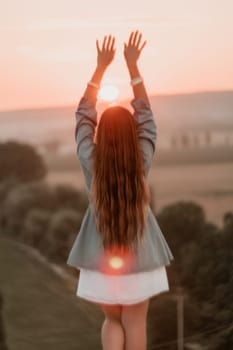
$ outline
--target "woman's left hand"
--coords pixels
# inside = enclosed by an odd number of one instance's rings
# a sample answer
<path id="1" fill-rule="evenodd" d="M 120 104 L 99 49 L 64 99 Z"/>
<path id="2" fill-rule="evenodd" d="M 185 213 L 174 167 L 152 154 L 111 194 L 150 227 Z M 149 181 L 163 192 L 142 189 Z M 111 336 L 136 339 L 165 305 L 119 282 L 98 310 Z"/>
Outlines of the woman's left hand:
<path id="1" fill-rule="evenodd" d="M 96 39 L 97 55 L 97 65 L 99 68 L 106 69 L 114 59 L 116 49 L 114 47 L 115 41 L 115 37 L 112 37 L 110 34 L 109 36 L 105 36 L 102 44 L 102 48 L 100 48 L 98 39 L 97 41 Z"/>

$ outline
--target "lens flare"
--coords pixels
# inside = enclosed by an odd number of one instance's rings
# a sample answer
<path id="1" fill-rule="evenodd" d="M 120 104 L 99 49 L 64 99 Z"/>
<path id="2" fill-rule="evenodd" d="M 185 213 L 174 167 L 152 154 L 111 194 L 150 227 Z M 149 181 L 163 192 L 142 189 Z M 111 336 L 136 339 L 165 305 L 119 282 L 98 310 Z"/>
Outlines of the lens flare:
<path id="1" fill-rule="evenodd" d="M 103 250 L 102 254 L 99 256 L 98 265 L 98 269 L 103 273 L 111 275 L 117 275 L 127 273 L 131 273 L 131 272 L 134 267 L 136 256 L 134 251 L 128 250 L 123 250 L 117 247 L 110 247 L 112 248 L 107 248 Z"/>
<path id="2" fill-rule="evenodd" d="M 117 256 L 112 256 L 109 260 L 109 265 L 114 269 L 120 269 L 123 265 L 124 263 L 122 258 Z"/>

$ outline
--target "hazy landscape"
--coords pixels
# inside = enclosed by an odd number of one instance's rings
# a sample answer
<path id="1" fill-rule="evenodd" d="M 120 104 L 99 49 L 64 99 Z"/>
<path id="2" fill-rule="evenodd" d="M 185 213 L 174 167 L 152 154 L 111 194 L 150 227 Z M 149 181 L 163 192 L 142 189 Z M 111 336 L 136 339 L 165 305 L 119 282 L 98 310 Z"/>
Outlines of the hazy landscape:
<path id="1" fill-rule="evenodd" d="M 148 178 L 149 182 L 153 189 L 153 200 L 157 211 L 166 205 L 182 199 L 192 200 L 202 205 L 206 212 L 207 219 L 212 221 L 221 226 L 222 224 L 222 215 L 233 207 L 233 181 L 232 177 L 233 171 L 233 163 L 225 163 L 195 164 L 187 166 L 188 165 L 154 167 L 150 170 Z M 79 189 L 85 189 L 85 186 L 83 174 L 78 171 L 49 172 L 46 179 L 48 183 L 52 184 L 67 183 Z"/>
<path id="2" fill-rule="evenodd" d="M 158 147 L 162 147 L 167 136 L 172 133 L 191 132 L 202 132 L 206 130 L 214 132 L 217 142 L 219 138 L 218 134 L 229 135 L 232 145 L 233 131 L 233 91 L 217 91 L 215 92 L 210 92 L 183 94 L 151 96 L 150 101 L 157 123 L 159 135 L 159 143 Z M 61 106 L 36 109 L 14 110 L 0 111 L 0 119 L 1 123 L 0 134 L 0 139 L 16 138 L 20 140 L 27 140 L 36 145 L 40 145 L 45 142 L 55 140 L 63 145 L 68 144 L 72 144 L 74 136 L 74 125 L 75 121 L 74 116 L 76 105 L 70 106 Z M 108 105 L 99 103 L 98 107 L 99 113 Z M 121 101 L 122 104 L 131 108 L 128 101 Z"/>
<path id="3" fill-rule="evenodd" d="M 181 198 L 188 198 L 193 199 L 203 205 L 209 218 L 219 224 L 221 223 L 222 213 L 233 205 L 233 182 L 232 178 L 233 168 L 233 90 L 188 94 L 151 96 L 150 100 L 155 116 L 158 128 L 157 143 L 156 151 L 149 177 L 150 184 L 154 190 L 154 200 L 157 209 L 171 202 Z M 49 171 L 47 178 L 48 183 L 68 183 L 78 188 L 85 189 L 83 176 L 76 155 L 76 148 L 74 136 L 75 119 L 74 115 L 76 106 L 70 106 L 8 111 L 0 111 L 1 126 L 0 131 L 0 140 L 15 139 L 19 141 L 28 142 L 36 146 L 43 156 L 47 164 Z M 99 113 L 107 106 L 101 103 L 97 106 Z M 129 107 L 129 101 L 122 103 Z M 211 135 L 205 135 L 206 130 Z M 196 132 L 197 138 L 193 139 Z M 176 137 L 175 143 L 172 137 Z"/>

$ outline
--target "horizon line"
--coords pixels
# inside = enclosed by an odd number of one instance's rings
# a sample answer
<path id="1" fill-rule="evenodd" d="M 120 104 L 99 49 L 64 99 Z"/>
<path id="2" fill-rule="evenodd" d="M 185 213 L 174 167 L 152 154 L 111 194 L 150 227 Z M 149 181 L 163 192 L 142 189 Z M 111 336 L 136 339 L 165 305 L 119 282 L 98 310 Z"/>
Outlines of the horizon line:
<path id="1" fill-rule="evenodd" d="M 22 107 L 24 106 L 15 107 L 11 108 L 11 107 L 4 109 L 0 109 L 0 113 L 8 112 L 21 111 L 25 111 L 36 110 L 45 109 L 64 108 L 71 107 L 77 105 L 77 103 L 68 103 L 70 104 L 54 105 L 36 105 L 28 106 Z M 233 89 L 222 89 L 218 90 L 197 90 L 186 92 L 176 92 L 170 93 L 148 94 L 149 98 L 151 97 L 160 96 L 169 96 L 186 95 L 197 94 L 216 93 L 229 92 L 233 92 Z M 130 101 L 135 97 L 127 98 L 119 100 L 122 103 Z M 101 104 L 108 103 L 108 101 L 98 101 L 97 99 L 97 103 Z"/>

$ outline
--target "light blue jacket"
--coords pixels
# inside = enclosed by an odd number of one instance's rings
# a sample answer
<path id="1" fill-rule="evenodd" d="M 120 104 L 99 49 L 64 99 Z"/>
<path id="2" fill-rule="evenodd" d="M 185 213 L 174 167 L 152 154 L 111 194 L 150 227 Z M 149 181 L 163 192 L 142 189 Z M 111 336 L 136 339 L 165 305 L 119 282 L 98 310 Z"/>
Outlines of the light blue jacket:
<path id="1" fill-rule="evenodd" d="M 161 266 L 169 265 L 174 258 L 153 213 L 149 207 L 148 221 L 144 231 L 144 242 L 137 240 L 135 244 L 134 253 L 123 257 L 124 265 L 120 268 L 119 273 L 126 274 L 142 271 L 148 271 Z M 97 232 L 96 217 L 89 201 L 89 205 L 84 216 L 80 229 L 72 246 L 67 261 L 68 265 L 78 268 L 84 268 L 112 274 L 108 267 L 111 255 L 104 250 L 101 237 Z M 75 134 L 77 145 L 77 153 L 85 179 L 87 193 L 89 198 L 93 164 L 92 153 L 95 144 L 93 140 L 97 121 L 97 113 L 95 103 L 85 98 L 82 98 L 76 112 L 76 127 Z M 157 134 L 157 129 L 151 108 L 143 99 L 134 99 L 131 103 L 134 110 L 134 118 L 137 125 L 138 135 L 143 155 L 146 178 L 150 168 L 155 149 Z"/>

